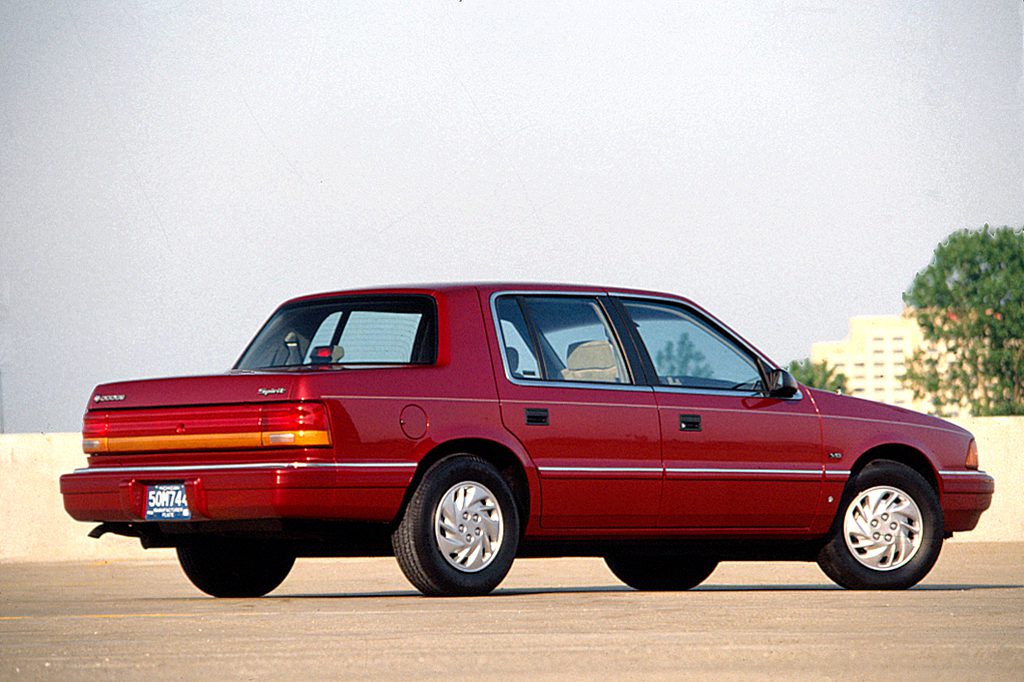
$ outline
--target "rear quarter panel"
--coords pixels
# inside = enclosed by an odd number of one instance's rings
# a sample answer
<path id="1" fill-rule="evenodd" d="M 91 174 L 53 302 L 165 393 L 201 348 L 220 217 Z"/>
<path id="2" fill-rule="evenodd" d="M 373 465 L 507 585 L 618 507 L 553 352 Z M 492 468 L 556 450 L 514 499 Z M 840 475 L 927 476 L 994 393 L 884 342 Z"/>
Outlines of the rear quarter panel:
<path id="1" fill-rule="evenodd" d="M 328 404 L 335 456 L 338 461 L 417 464 L 442 444 L 461 439 L 486 439 L 510 449 L 523 464 L 533 489 L 536 475 L 523 447 L 503 427 L 478 297 L 473 287 L 434 293 L 438 306 L 438 357 L 435 365 L 372 369 L 348 369 L 300 374 L 294 392 L 294 398 L 322 399 Z M 417 470 L 414 466 L 339 472 L 347 481 L 365 485 L 406 487 L 412 482 Z"/>

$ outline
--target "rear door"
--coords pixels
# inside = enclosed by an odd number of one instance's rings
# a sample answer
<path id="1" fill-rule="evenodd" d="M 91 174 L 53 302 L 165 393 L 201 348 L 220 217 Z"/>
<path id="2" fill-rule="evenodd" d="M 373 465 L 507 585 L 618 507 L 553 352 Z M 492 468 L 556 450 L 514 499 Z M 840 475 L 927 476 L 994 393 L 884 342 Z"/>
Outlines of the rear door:
<path id="1" fill-rule="evenodd" d="M 807 395 L 786 399 L 763 397 L 756 353 L 703 313 L 682 303 L 636 298 L 620 298 L 623 309 L 630 321 L 654 384 L 663 439 L 665 479 L 659 522 L 661 526 L 687 528 L 806 528 L 810 523 L 822 488 L 823 460 L 820 424 L 817 412 Z"/>
<path id="2" fill-rule="evenodd" d="M 657 520 L 662 478 L 658 416 L 653 390 L 636 379 L 639 362 L 634 349 L 618 337 L 610 320 L 607 298 L 599 294 L 495 294 L 490 298 L 505 375 L 497 380 L 504 424 L 522 442 L 537 466 L 541 484 L 542 528 L 614 528 L 654 526 Z"/>

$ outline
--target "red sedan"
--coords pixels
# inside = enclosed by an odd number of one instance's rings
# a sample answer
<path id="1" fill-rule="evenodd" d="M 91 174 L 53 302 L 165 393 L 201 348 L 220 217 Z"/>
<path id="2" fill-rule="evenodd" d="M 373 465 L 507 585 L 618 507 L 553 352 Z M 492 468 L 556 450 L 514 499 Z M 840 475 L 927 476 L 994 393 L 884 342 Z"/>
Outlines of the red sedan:
<path id="1" fill-rule="evenodd" d="M 858 590 L 912 587 L 930 571 L 947 536 L 972 529 L 991 502 L 994 480 L 981 471 L 972 434 L 948 422 L 904 409 L 807 388 L 714 316 L 685 298 L 645 291 L 562 285 L 464 284 L 370 289 L 320 294 L 287 301 L 272 315 L 230 372 L 217 375 L 120 382 L 96 387 L 84 418 L 83 443 L 89 465 L 60 478 L 66 509 L 77 520 L 100 522 L 92 536 L 110 532 L 139 538 L 144 547 L 175 547 L 184 571 L 196 586 L 213 596 L 261 596 L 282 583 L 297 557 L 394 555 L 411 583 L 427 595 L 484 595 L 500 584 L 516 556 L 600 556 L 624 583 L 641 590 L 687 590 L 707 578 L 721 560 L 815 560 L 835 583 Z"/>

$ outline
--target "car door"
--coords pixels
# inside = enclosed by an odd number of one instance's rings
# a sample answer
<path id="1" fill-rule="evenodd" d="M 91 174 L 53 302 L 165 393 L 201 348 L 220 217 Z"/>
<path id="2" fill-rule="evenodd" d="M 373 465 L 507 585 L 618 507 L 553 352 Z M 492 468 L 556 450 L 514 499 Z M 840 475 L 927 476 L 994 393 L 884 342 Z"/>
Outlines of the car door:
<path id="1" fill-rule="evenodd" d="M 663 442 L 665 479 L 658 525 L 691 528 L 806 528 L 810 523 L 822 489 L 824 470 L 819 416 L 809 397 L 798 394 L 790 399 L 764 397 L 757 353 L 696 308 L 680 303 L 638 298 L 619 298 L 654 382 Z"/>
<path id="2" fill-rule="evenodd" d="M 504 374 L 498 377 L 498 390 L 504 424 L 523 444 L 538 468 L 541 491 L 541 528 L 614 528 L 656 526 L 662 478 L 658 413 L 652 389 L 633 380 L 637 358 L 633 349 L 624 347 L 610 322 L 606 297 L 595 294 L 495 294 L 491 300 Z"/>

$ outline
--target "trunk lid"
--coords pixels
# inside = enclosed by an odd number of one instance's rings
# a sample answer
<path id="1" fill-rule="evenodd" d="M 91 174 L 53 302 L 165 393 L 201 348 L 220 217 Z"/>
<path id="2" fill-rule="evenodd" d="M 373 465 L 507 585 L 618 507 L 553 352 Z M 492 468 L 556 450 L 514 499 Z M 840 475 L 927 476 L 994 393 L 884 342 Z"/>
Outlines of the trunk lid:
<path id="1" fill-rule="evenodd" d="M 127 408 L 188 406 L 269 402 L 291 400 L 295 392 L 296 376 L 283 373 L 229 372 L 225 374 L 137 380 L 97 385 L 89 399 L 87 410 L 117 410 Z"/>

